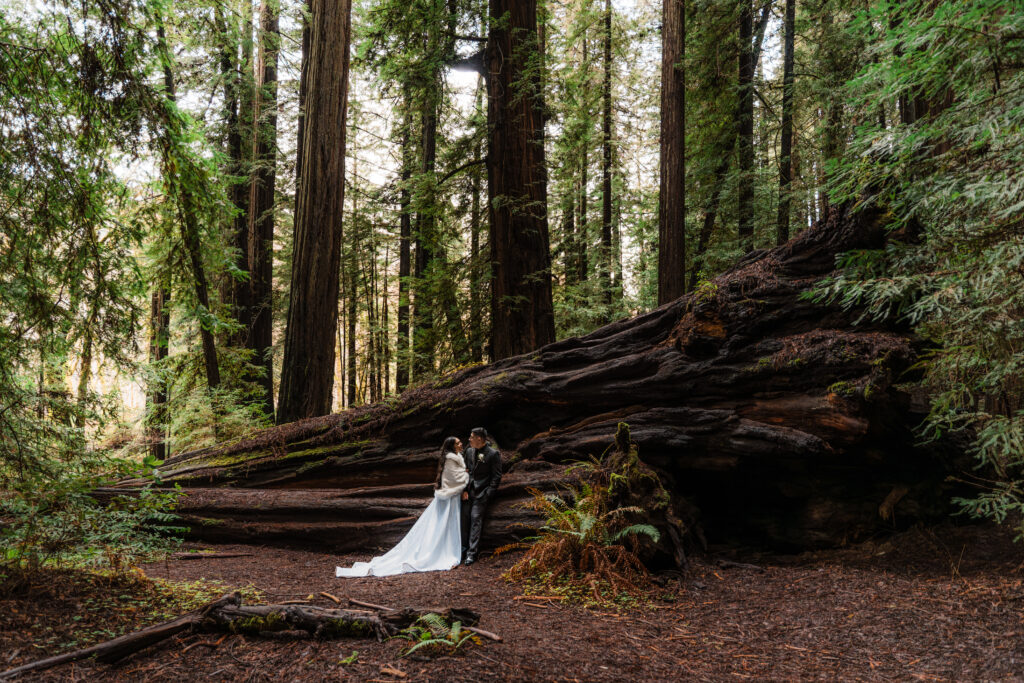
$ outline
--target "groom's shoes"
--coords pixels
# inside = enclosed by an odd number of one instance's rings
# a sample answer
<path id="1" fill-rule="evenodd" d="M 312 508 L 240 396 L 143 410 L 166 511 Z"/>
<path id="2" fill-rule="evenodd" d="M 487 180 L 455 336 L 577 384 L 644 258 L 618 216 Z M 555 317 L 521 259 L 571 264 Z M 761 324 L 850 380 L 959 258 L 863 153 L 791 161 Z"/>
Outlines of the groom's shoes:
<path id="1" fill-rule="evenodd" d="M 476 560 L 475 556 L 467 556 L 463 562 L 464 565 L 467 566 L 472 565 L 475 561 Z"/>

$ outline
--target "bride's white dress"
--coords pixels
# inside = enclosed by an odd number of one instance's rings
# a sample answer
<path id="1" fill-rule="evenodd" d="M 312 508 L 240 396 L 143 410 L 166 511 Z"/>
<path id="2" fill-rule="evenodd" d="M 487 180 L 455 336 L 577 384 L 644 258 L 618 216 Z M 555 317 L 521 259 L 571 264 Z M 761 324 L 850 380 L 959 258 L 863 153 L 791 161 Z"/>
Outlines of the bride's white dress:
<path id="1" fill-rule="evenodd" d="M 434 498 L 402 540 L 384 555 L 374 557 L 368 562 L 357 562 L 350 568 L 336 567 L 336 577 L 386 576 L 405 573 L 440 570 L 449 570 L 459 564 L 461 556 L 461 492 L 470 480 L 462 456 L 455 453 L 446 453 L 441 485 L 434 493 Z"/>

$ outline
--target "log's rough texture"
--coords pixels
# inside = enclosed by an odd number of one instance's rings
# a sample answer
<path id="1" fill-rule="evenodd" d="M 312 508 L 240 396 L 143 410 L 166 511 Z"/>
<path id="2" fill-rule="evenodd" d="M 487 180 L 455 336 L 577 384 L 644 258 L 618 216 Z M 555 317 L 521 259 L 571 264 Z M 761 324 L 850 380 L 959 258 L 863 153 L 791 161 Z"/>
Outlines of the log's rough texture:
<path id="1" fill-rule="evenodd" d="M 385 547 L 398 538 L 428 501 L 438 446 L 449 433 L 465 437 L 472 426 L 485 425 L 497 439 L 508 466 L 485 535 L 495 545 L 512 536 L 514 523 L 537 524 L 518 506 L 530 487 L 550 488 L 567 479 L 567 462 L 604 452 L 620 420 L 628 423 L 642 459 L 661 473 L 668 489 L 697 506 L 708 541 L 739 540 L 763 547 L 802 548 L 846 543 L 890 525 L 945 513 L 950 492 L 944 478 L 961 464 L 962 454 L 951 446 L 915 447 L 912 430 L 922 419 L 921 409 L 898 386 L 916 357 L 913 341 L 904 330 L 853 323 L 857 316 L 800 296 L 832 270 L 837 252 L 882 246 L 885 235 L 879 215 L 866 211 L 852 216 L 836 208 L 827 219 L 776 249 L 754 252 L 707 287 L 633 319 L 616 322 L 583 337 L 562 340 L 530 354 L 466 368 L 391 401 L 271 428 L 237 444 L 171 457 L 164 466 L 163 481 L 179 483 L 190 491 L 181 508 L 196 536 L 213 539 L 316 543 L 339 549 Z"/>

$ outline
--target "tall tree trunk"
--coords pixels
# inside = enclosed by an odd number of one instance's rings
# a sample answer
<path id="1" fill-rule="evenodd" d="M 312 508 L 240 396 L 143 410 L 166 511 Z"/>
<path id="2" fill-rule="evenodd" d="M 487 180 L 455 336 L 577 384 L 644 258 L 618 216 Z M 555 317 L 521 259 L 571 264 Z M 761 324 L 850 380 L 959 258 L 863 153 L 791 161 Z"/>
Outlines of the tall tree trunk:
<path id="1" fill-rule="evenodd" d="M 167 182 L 171 184 L 178 203 L 179 225 L 191 269 L 195 293 L 199 308 L 201 342 L 208 389 L 215 390 L 221 383 L 214 336 L 203 319 L 211 313 L 208 285 L 202 258 L 196 200 L 187 185 L 181 182 L 178 165 L 181 160 L 173 159 L 173 139 L 181 134 L 179 119 L 170 112 L 166 119 L 167 130 L 162 141 L 163 151 L 164 172 Z M 163 66 L 163 74 L 166 99 L 173 104 L 176 100 L 175 86 L 172 69 L 172 55 L 166 43 L 165 31 L 162 18 L 158 18 L 157 33 L 160 56 Z"/>
<path id="2" fill-rule="evenodd" d="M 380 302 L 381 316 L 378 329 L 379 341 L 381 352 L 381 372 L 383 384 L 381 398 L 390 394 L 390 376 L 391 348 L 388 336 L 389 324 L 389 287 L 388 283 L 390 256 L 390 245 L 386 245 L 385 250 L 384 269 L 382 287 L 380 294 Z"/>
<path id="3" fill-rule="evenodd" d="M 682 62 L 685 48 L 685 0 L 663 0 L 661 116 L 658 275 L 658 304 L 662 305 L 681 296 L 686 288 L 685 182 L 685 76 Z"/>
<path id="4" fill-rule="evenodd" d="M 781 245 L 789 239 L 790 211 L 790 190 L 792 175 L 793 104 L 794 98 L 794 50 L 795 8 L 796 0 L 786 0 L 784 26 L 783 92 L 781 130 L 781 146 L 779 172 L 779 196 L 777 230 L 777 244 Z"/>
<path id="5" fill-rule="evenodd" d="M 579 220 L 577 224 L 575 241 L 577 265 L 577 282 L 582 283 L 588 279 L 589 269 L 588 249 L 589 245 L 589 229 L 588 212 L 589 198 L 588 194 L 589 146 L 587 140 L 584 136 L 581 153 L 581 167 L 578 196 L 579 206 Z"/>
<path id="6" fill-rule="evenodd" d="M 433 92 L 425 93 L 421 122 L 421 147 L 422 155 L 421 178 L 427 187 L 421 186 L 421 192 L 425 191 L 417 217 L 416 240 L 415 288 L 413 345 L 413 379 L 420 381 L 433 374 L 436 349 L 434 323 L 434 294 L 436 289 L 430 278 L 431 265 L 436 257 L 435 211 L 437 203 L 434 184 L 436 180 L 433 176 L 436 164 L 437 118 L 437 104 Z"/>
<path id="7" fill-rule="evenodd" d="M 753 138 L 753 80 L 755 64 L 752 51 L 753 19 L 751 0 L 742 0 L 739 25 L 738 90 L 738 109 L 736 118 L 737 130 L 739 179 L 738 202 L 738 233 L 743 251 L 750 251 L 753 247 L 753 161 L 754 157 Z"/>
<path id="8" fill-rule="evenodd" d="M 483 304 L 487 283 L 485 279 L 481 262 L 480 236 L 481 228 L 481 174 L 478 166 L 471 170 L 471 190 L 472 198 L 470 222 L 471 239 L 470 252 L 470 311 L 469 330 L 472 362 L 479 362 L 483 361 L 483 344 L 484 332 L 480 329 L 483 321 Z M 478 76 L 476 92 L 476 111 L 480 112 L 483 106 L 482 99 L 484 90 L 482 77 Z M 475 159 L 482 159 L 482 150 L 479 141 L 475 146 Z"/>
<path id="9" fill-rule="evenodd" d="M 612 263 L 613 259 L 612 248 L 612 112 L 611 91 L 612 15 L 611 0 L 605 0 L 603 21 L 604 25 L 603 45 L 602 118 L 602 214 L 601 237 L 600 281 L 603 302 L 610 307 L 612 300 Z"/>
<path id="10" fill-rule="evenodd" d="M 248 88 L 248 62 L 239 62 L 239 47 L 245 55 L 245 47 L 237 44 L 220 3 L 214 6 L 216 28 L 220 36 L 220 70 L 223 81 L 224 99 L 223 117 L 226 130 L 226 152 L 228 160 L 227 174 L 236 177 L 229 191 L 229 198 L 236 211 L 230 227 L 230 242 L 235 249 L 236 267 L 239 271 L 250 272 L 248 249 L 249 193 L 248 184 L 243 178 L 249 173 L 247 156 L 243 148 L 243 140 L 251 131 L 247 125 L 243 131 L 242 118 L 249 123 L 249 112 L 240 119 L 239 110 L 239 93 L 244 88 Z M 238 348 L 247 346 L 251 323 L 250 282 L 232 277 L 227 277 L 222 288 L 222 298 L 230 307 L 238 328 L 227 340 L 228 345 Z"/>
<path id="11" fill-rule="evenodd" d="M 356 293 L 357 283 L 354 266 L 349 266 L 350 274 L 346 281 L 346 295 L 345 299 L 347 308 L 346 320 L 347 324 L 346 340 L 347 344 L 347 398 L 346 407 L 350 407 L 356 404 L 357 376 L 356 318 L 357 314 L 357 308 Z"/>
<path id="12" fill-rule="evenodd" d="M 489 202 L 491 259 L 493 271 L 491 299 L 492 315 L 492 359 L 500 359 L 531 351 L 555 340 L 551 281 L 542 113 L 538 74 L 530 66 L 536 51 L 536 0 L 490 0 L 491 23 L 487 49 L 489 149 L 487 162 Z"/>
<path id="13" fill-rule="evenodd" d="M 575 243 L 577 251 L 577 282 L 581 283 L 587 280 L 589 273 L 588 250 L 590 246 L 589 241 L 589 229 L 588 212 L 589 198 L 588 193 L 589 177 L 589 134 L 583 134 L 581 144 L 579 194 L 578 198 L 579 204 L 577 228 Z M 585 30 L 582 40 L 582 62 L 585 68 L 589 68 L 589 42 Z M 584 83 L 583 101 L 589 103 L 589 73 Z M 589 106 L 586 113 L 588 117 L 587 126 L 589 124 Z"/>
<path id="14" fill-rule="evenodd" d="M 306 99 L 308 88 L 309 73 L 310 65 L 309 60 L 311 45 L 311 29 L 310 25 L 311 7 L 311 0 L 306 0 L 303 4 L 303 25 L 301 37 L 301 48 L 300 77 L 298 93 L 296 154 L 295 176 L 296 174 L 295 205 L 294 210 L 297 217 L 302 174 L 304 150 Z"/>
<path id="15" fill-rule="evenodd" d="M 412 174 L 413 155 L 410 135 L 411 121 L 409 110 L 412 104 L 407 92 L 404 101 L 405 110 L 402 137 L 402 157 L 400 203 L 400 230 L 398 304 L 397 312 L 396 379 L 396 390 L 399 394 L 406 389 L 410 380 L 409 331 L 410 310 L 409 297 L 409 281 L 411 273 L 411 241 L 412 237 L 411 200 L 409 185 Z"/>
<path id="16" fill-rule="evenodd" d="M 720 162 L 714 173 L 714 181 L 711 186 L 712 192 L 704 211 L 704 217 L 692 261 L 687 290 L 692 290 L 698 282 L 700 270 L 703 265 L 705 255 L 710 243 L 715 222 L 725 189 L 730 165 L 738 133 L 738 126 L 733 126 L 725 135 L 718 153 Z M 755 33 L 752 58 L 754 66 L 759 62 L 762 47 L 772 3 L 768 1 L 764 6 Z"/>
<path id="17" fill-rule="evenodd" d="M 350 20 L 351 0 L 312 0 L 311 35 L 303 136 L 303 160 L 295 226 L 291 283 L 277 419 L 279 423 L 330 413 L 334 357 L 334 338 L 338 320 L 337 311 L 344 188 L 345 147 L 349 60 Z"/>
<path id="18" fill-rule="evenodd" d="M 264 413 L 272 417 L 274 408 L 273 393 L 272 334 L 273 330 L 272 283 L 275 191 L 277 144 L 277 67 L 280 38 L 278 26 L 279 18 L 279 0 L 263 0 L 260 9 L 259 55 L 257 65 L 257 85 L 254 109 L 255 132 L 253 157 L 255 164 L 251 188 L 248 251 L 249 256 L 252 311 L 249 345 L 255 356 L 255 362 L 262 366 L 264 372 L 259 382 L 264 388 L 263 407 Z"/>
<path id="19" fill-rule="evenodd" d="M 171 298 L 169 287 L 163 285 L 154 289 L 151 295 L 149 354 L 150 363 L 158 363 L 168 357 L 169 347 L 169 334 L 170 312 L 169 306 Z M 166 434 L 167 415 L 166 408 L 168 397 L 167 383 L 161 377 L 150 388 L 150 409 L 148 413 L 149 453 L 159 460 L 165 460 L 167 455 Z"/>

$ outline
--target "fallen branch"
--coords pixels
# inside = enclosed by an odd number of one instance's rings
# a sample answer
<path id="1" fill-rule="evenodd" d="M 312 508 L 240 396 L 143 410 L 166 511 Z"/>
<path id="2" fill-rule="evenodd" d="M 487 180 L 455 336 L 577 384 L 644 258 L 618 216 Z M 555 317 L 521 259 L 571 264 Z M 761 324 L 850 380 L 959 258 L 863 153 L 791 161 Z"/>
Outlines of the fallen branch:
<path id="1" fill-rule="evenodd" d="M 31 671 L 36 671 L 94 656 L 100 661 L 113 662 L 118 660 L 181 632 L 194 629 L 210 611 L 229 605 L 236 605 L 240 603 L 239 593 L 232 593 L 224 596 L 202 608 L 172 620 L 143 629 L 93 646 L 19 666 L 0 673 L 0 680 L 7 679 Z"/>
<path id="2" fill-rule="evenodd" d="M 185 654 L 193 648 L 201 646 L 213 649 L 219 646 L 227 637 L 227 635 L 223 635 L 219 640 L 213 642 L 207 641 L 201 641 L 190 644 L 181 651 L 181 654 Z"/>
<path id="3" fill-rule="evenodd" d="M 539 601 L 552 600 L 561 601 L 566 599 L 565 596 L 561 596 L 557 595 L 553 596 L 543 596 L 523 595 L 513 597 L 513 600 L 517 601 L 522 600 L 530 600 Z"/>
<path id="4" fill-rule="evenodd" d="M 329 593 L 325 592 L 321 592 L 318 594 L 331 600 L 336 604 L 341 604 L 341 600 L 335 596 Z"/>
<path id="5" fill-rule="evenodd" d="M 374 606 L 375 612 L 326 608 L 310 605 L 286 604 L 244 606 L 238 593 L 231 593 L 200 609 L 178 618 L 83 649 L 23 665 L 0 673 L 0 681 L 30 671 L 36 671 L 94 656 L 100 661 L 113 662 L 184 631 L 220 632 L 255 635 L 287 631 L 305 631 L 312 636 L 322 638 L 353 637 L 375 637 L 379 640 L 394 636 L 428 613 L 435 613 L 449 621 L 459 621 L 469 628 L 479 622 L 479 613 L 462 608 L 426 609 L 391 609 Z M 211 645 L 207 643 L 196 643 L 185 650 L 197 645 Z"/>
<path id="6" fill-rule="evenodd" d="M 394 612 L 393 608 L 372 603 L 369 603 L 349 598 L 348 601 L 350 605 L 365 607 L 381 612 Z M 502 642 L 502 638 L 494 633 L 468 625 L 464 622 L 462 626 L 463 629 L 498 642 Z"/>
<path id="7" fill-rule="evenodd" d="M 244 557 L 252 557 L 253 553 L 196 553 L 183 552 L 171 554 L 171 559 L 176 560 L 218 559 Z"/>
<path id="8" fill-rule="evenodd" d="M 474 627 L 469 626 L 465 626 L 464 629 L 465 630 L 490 639 L 498 642 L 502 642 L 502 638 L 496 634 L 485 630 Z"/>

